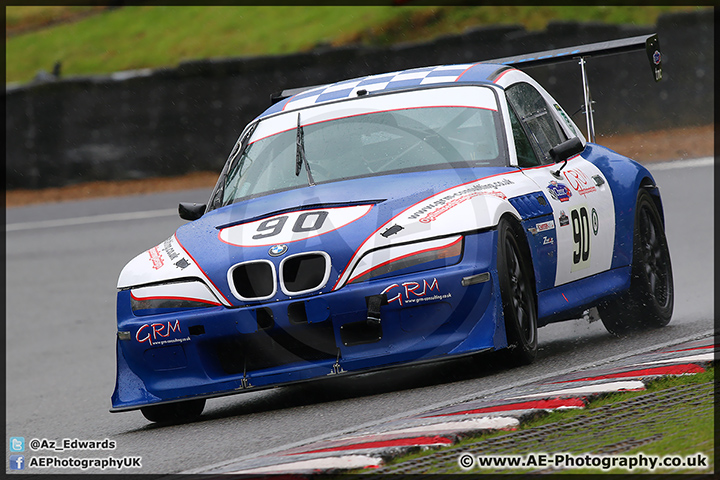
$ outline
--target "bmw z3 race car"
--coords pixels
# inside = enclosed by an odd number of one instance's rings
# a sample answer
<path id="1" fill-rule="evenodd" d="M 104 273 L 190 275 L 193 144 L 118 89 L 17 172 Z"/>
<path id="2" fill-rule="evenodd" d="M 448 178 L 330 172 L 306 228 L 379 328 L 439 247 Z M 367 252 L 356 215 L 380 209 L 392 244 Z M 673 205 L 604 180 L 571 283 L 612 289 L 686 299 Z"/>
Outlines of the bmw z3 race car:
<path id="1" fill-rule="evenodd" d="M 586 57 L 646 47 L 656 79 L 662 77 L 657 37 L 652 35 L 488 62 L 430 67 L 369 76 L 275 95 L 275 103 L 243 130 L 206 205 L 180 204 L 180 217 L 190 220 L 166 240 L 131 260 L 119 275 L 117 303 L 117 377 L 111 412 L 140 409 L 149 421 L 184 421 L 200 414 L 208 398 L 396 365 L 495 350 L 504 351 L 510 364 L 531 363 L 536 356 L 538 326 L 581 317 L 596 306 L 606 328 L 617 335 L 632 329 L 660 327 L 670 322 L 673 306 L 673 281 L 659 189 L 648 170 L 628 158 L 587 140 L 563 109 L 534 79 L 512 65 L 579 59 L 583 72 L 588 133 L 594 135 L 584 62 Z"/>

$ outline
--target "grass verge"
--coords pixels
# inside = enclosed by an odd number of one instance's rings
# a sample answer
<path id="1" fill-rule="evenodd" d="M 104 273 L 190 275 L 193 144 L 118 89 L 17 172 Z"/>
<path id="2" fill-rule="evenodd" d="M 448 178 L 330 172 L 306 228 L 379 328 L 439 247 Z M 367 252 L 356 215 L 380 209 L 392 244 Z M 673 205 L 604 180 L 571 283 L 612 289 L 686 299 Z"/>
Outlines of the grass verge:
<path id="1" fill-rule="evenodd" d="M 62 62 L 62 76 L 105 74 L 115 71 L 173 66 L 185 60 L 209 58 L 283 54 L 310 50 L 319 45 L 337 46 L 352 43 L 383 45 L 401 42 L 428 40 L 442 35 L 459 33 L 471 27 L 504 24 L 520 25 L 529 30 L 543 29 L 550 21 L 600 22 L 618 24 L 653 25 L 660 14 L 708 7 L 668 6 L 498 6 L 487 7 L 445 6 L 429 7 L 401 6 L 277 6 L 127 6 L 116 8 L 98 7 L 10 6 L 6 7 L 6 82 L 28 82 L 41 70 L 50 71 L 56 62 Z"/>
<path id="2" fill-rule="evenodd" d="M 646 391 L 615 393 L 598 397 L 591 401 L 585 409 L 554 411 L 529 420 L 513 432 L 499 431 L 465 439 L 452 447 L 415 453 L 394 459 L 376 472 L 387 473 L 544 473 L 630 473 L 625 469 L 573 468 L 556 471 L 545 469 L 540 465 L 522 469 L 505 468 L 495 471 L 476 468 L 464 470 L 459 467 L 458 460 L 463 453 L 484 457 L 506 455 L 523 456 L 542 453 L 550 455 L 565 453 L 578 456 L 585 454 L 627 456 L 640 454 L 659 457 L 672 456 L 691 457 L 699 453 L 707 456 L 708 468 L 662 468 L 654 473 L 683 473 L 706 474 L 714 471 L 714 411 L 712 383 L 714 379 L 714 368 L 710 367 L 704 373 L 674 377 L 664 377 L 651 381 Z M 700 388 L 704 389 L 702 395 L 696 394 Z M 641 469 L 631 473 L 649 472 Z"/>

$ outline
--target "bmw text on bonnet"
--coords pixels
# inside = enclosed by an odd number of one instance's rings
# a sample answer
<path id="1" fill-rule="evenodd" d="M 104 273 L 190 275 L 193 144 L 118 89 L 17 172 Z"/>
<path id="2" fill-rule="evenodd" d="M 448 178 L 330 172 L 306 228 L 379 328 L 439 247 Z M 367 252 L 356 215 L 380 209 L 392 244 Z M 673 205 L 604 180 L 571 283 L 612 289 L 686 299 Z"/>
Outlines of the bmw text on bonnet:
<path id="1" fill-rule="evenodd" d="M 367 76 L 332 84 L 288 90 L 273 96 L 273 104 L 243 130 L 206 205 L 180 204 L 180 216 L 189 221 L 168 238 L 130 261 L 119 275 L 117 303 L 117 378 L 111 412 L 140 409 L 147 419 L 158 422 L 182 422 L 200 415 L 208 398 L 409 363 L 495 350 L 510 364 L 527 364 L 536 358 L 538 326 L 597 313 L 612 334 L 667 325 L 673 310 L 673 284 L 660 192 L 650 172 L 637 163 L 595 143 L 586 61 L 593 56 L 645 50 L 656 81 L 662 76 L 659 42 L 654 34 L 471 64 L 435 66 Z M 567 61 L 578 62 L 582 72 L 587 139 L 561 106 L 537 82 L 518 68 Z"/>

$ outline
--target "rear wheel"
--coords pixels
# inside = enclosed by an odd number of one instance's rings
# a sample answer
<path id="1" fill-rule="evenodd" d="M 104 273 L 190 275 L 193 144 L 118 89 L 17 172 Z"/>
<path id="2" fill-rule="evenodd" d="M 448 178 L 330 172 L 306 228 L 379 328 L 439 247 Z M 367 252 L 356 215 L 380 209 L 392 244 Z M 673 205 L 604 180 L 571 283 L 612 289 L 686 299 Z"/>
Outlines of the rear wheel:
<path id="1" fill-rule="evenodd" d="M 498 250 L 497 259 L 498 273 L 508 345 L 507 357 L 511 364 L 519 365 L 532 363 L 537 356 L 537 310 L 531 260 L 523 239 L 512 227 L 509 221 L 501 219 L 498 228 Z"/>
<path id="2" fill-rule="evenodd" d="M 204 408 L 206 401 L 205 399 L 199 399 L 162 405 L 150 406 L 141 408 L 141 411 L 147 420 L 159 423 L 184 423 L 192 420 L 200 416 Z"/>
<path id="3" fill-rule="evenodd" d="M 671 262 L 662 220 L 655 204 L 647 191 L 641 190 L 638 194 L 636 206 L 633 242 L 633 257 L 631 271 L 631 284 L 629 290 L 598 305 L 601 319 L 609 332 L 618 335 L 637 330 L 662 327 L 668 324 L 671 318 L 674 304 L 674 291 Z"/>

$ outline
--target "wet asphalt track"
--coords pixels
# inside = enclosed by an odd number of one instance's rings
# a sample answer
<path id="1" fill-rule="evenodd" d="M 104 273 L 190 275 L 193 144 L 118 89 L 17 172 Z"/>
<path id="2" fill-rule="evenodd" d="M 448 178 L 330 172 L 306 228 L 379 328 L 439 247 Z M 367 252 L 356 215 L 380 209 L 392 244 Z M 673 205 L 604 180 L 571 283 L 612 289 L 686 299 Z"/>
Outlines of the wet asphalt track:
<path id="1" fill-rule="evenodd" d="M 168 473 L 181 472 L 328 435 L 477 393 L 494 391 L 541 376 L 602 362 L 607 358 L 626 355 L 680 338 L 698 336 L 713 330 L 714 274 L 713 167 L 704 161 L 651 167 L 663 194 L 676 289 L 675 315 L 668 328 L 619 339 L 609 335 L 600 322 L 571 321 L 539 329 L 540 352 L 535 365 L 507 370 L 491 365 L 485 367 L 463 360 L 302 385 L 209 400 L 201 420 L 187 425 L 164 427 L 151 426 L 138 411 L 114 415 L 108 412 L 114 381 L 115 322 L 115 285 L 122 266 L 135 255 L 166 239 L 183 222 L 174 214 L 178 201 L 206 201 L 209 191 L 199 190 L 14 208 L 6 210 L 6 348 L 7 436 L 44 439 L 116 440 L 117 448 L 112 451 L 25 452 L 25 456 L 55 455 L 62 458 L 142 456 L 142 473 Z M 73 473 L 79 470 L 62 469 L 32 470 L 27 473 Z M 137 218 L 136 212 L 145 212 L 145 218 Z"/>

